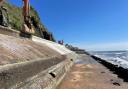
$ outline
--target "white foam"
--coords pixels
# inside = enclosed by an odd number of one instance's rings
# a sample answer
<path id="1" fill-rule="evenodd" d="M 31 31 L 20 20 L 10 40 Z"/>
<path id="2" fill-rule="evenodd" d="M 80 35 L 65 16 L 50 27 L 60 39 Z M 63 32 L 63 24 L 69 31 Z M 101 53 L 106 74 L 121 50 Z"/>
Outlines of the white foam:
<path id="1" fill-rule="evenodd" d="M 115 57 L 108 57 L 101 55 L 103 56 L 99 55 L 94 55 L 96 56 L 103 59 L 104 60 L 108 62 L 118 66 L 119 67 L 127 68 L 128 70 L 128 61 L 125 60 L 118 57 L 113 58 Z"/>

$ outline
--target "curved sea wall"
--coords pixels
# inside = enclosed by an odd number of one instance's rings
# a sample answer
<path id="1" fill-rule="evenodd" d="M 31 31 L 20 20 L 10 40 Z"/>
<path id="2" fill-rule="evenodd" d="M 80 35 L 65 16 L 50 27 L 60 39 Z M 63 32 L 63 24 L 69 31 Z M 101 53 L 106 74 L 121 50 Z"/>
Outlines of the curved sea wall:
<path id="1" fill-rule="evenodd" d="M 14 31 L 13 30 L 8 28 L 0 27 L 0 31 L 1 30 L 4 32 L 0 34 L 0 41 L 1 39 L 0 48 L 0 89 L 55 89 L 58 84 L 59 84 L 66 74 L 69 71 L 73 64 L 75 59 L 77 59 L 77 54 L 71 51 L 64 46 L 53 42 L 42 39 L 38 37 L 33 36 L 31 40 L 18 37 L 19 33 Z"/>
<path id="2" fill-rule="evenodd" d="M 19 88 L 26 89 L 53 89 L 58 85 L 69 70 L 73 64 L 73 61 L 69 60 L 70 59 L 60 60 L 59 58 L 59 60 L 55 57 L 51 58 L 48 58 L 44 60 L 45 59 L 41 60 L 43 59 L 32 61 L 26 62 L 13 64 L 5 65 L 0 67 L 0 88 L 3 89 L 21 89 Z"/>

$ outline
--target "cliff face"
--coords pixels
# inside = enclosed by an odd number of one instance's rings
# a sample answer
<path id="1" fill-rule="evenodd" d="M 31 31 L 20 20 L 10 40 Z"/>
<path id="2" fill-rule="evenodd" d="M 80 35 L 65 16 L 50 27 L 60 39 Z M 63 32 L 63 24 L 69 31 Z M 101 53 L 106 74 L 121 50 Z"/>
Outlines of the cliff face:
<path id="1" fill-rule="evenodd" d="M 7 9 L 8 15 L 8 16 L 4 13 L 6 18 L 9 18 L 8 21 L 10 27 L 16 30 L 21 30 L 22 28 L 23 20 L 22 11 L 22 7 L 18 7 L 11 4 L 7 2 L 4 2 L 3 6 Z M 52 35 L 47 29 L 41 22 L 38 14 L 36 10 L 31 6 L 31 9 L 30 14 L 34 19 L 34 23 L 40 27 L 40 30 L 38 28 L 34 26 L 34 27 L 36 31 L 34 35 L 38 36 L 43 38 L 44 36 L 43 37 L 41 36 L 40 31 L 43 32 L 46 34 L 51 34 L 51 40 L 54 41 L 55 41 L 54 37 Z"/>

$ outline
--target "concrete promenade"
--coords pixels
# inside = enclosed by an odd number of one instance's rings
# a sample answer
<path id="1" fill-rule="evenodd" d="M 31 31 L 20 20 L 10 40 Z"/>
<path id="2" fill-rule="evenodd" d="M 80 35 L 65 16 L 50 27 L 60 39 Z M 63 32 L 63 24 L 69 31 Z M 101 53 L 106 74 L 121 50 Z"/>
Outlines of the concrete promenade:
<path id="1" fill-rule="evenodd" d="M 76 61 L 75 65 L 73 66 L 71 70 L 67 75 L 62 82 L 58 87 L 57 89 L 128 89 L 128 83 L 125 82 L 124 83 L 122 79 L 118 78 L 116 74 L 114 74 L 108 69 L 102 65 L 100 64 L 92 58 L 90 56 L 86 55 L 80 55 L 80 58 L 77 60 Z"/>

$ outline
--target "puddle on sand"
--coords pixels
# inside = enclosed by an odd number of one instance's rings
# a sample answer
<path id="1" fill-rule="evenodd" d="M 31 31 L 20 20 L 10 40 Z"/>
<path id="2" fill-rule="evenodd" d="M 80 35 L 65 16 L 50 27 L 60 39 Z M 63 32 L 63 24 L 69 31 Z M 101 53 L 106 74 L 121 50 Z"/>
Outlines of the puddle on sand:
<path id="1" fill-rule="evenodd" d="M 89 60 L 85 59 L 77 59 L 75 62 L 75 64 L 97 64 L 97 62 L 93 59 L 87 59 Z"/>
<path id="2" fill-rule="evenodd" d="M 78 58 L 75 62 L 75 64 L 88 64 L 85 60 L 79 59 Z"/>

